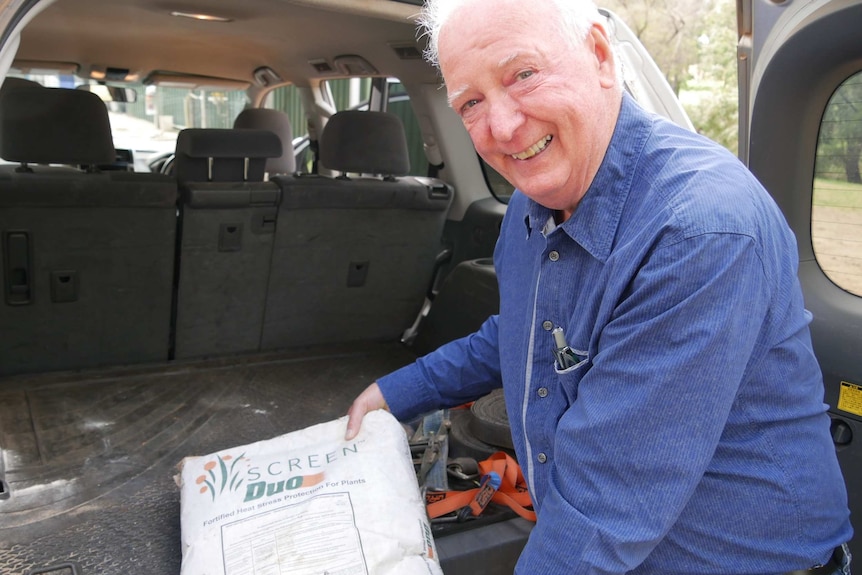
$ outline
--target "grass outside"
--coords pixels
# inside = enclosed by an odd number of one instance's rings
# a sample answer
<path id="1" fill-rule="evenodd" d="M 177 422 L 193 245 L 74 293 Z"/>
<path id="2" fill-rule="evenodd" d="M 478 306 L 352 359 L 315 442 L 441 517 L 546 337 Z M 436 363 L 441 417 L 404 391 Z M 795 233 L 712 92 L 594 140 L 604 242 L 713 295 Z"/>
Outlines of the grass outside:
<path id="1" fill-rule="evenodd" d="M 858 184 L 840 181 L 815 178 L 814 185 L 813 204 L 817 206 L 840 207 L 862 209 L 862 184 Z"/>
<path id="2" fill-rule="evenodd" d="M 837 285 L 851 293 L 862 296 L 862 184 L 857 184 L 833 180 L 815 179 L 814 185 L 812 219 L 812 239 L 815 256 L 824 273 Z"/>

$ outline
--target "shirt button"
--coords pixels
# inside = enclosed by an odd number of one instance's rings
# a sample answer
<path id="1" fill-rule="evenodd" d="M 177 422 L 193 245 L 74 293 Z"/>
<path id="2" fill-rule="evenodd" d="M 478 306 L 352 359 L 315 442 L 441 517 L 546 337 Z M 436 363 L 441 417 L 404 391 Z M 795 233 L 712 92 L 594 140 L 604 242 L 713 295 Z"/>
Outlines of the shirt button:
<path id="1" fill-rule="evenodd" d="M 538 462 L 543 464 L 546 463 L 547 459 L 547 455 L 544 453 L 539 453 L 537 457 Z"/>
<path id="2" fill-rule="evenodd" d="M 553 329 L 554 325 L 550 320 L 545 320 L 542 324 L 543 329 L 547 331 L 551 331 Z"/>
<path id="3" fill-rule="evenodd" d="M 548 389 L 543 387 L 537 390 L 537 393 L 540 398 L 546 398 L 548 395 Z"/>
<path id="4" fill-rule="evenodd" d="M 558 252 L 554 250 L 549 253 L 549 257 L 550 261 L 554 262 L 558 261 L 560 256 Z"/>

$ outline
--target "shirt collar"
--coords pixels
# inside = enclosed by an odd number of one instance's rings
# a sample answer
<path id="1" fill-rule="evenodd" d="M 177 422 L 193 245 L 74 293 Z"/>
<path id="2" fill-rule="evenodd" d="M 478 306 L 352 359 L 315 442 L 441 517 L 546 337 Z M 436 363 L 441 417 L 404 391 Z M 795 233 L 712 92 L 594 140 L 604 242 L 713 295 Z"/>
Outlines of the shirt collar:
<path id="1" fill-rule="evenodd" d="M 594 257 L 603 262 L 609 257 L 639 158 L 652 127 L 652 118 L 628 94 L 624 92 L 620 112 L 610 144 L 600 167 L 589 188 L 572 216 L 559 227 Z M 528 238 L 533 230 L 542 231 L 553 211 L 530 200 L 525 222 Z"/>

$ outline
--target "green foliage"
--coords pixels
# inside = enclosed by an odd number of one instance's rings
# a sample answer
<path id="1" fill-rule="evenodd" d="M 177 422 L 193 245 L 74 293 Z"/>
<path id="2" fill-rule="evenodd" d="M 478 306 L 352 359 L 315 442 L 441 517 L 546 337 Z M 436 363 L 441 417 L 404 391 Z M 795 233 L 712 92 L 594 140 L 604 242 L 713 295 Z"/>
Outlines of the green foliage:
<path id="1" fill-rule="evenodd" d="M 693 68 L 692 76 L 684 88 L 699 96 L 690 100 L 685 108 L 697 130 L 737 154 L 738 150 L 738 74 L 736 52 L 737 39 L 735 13 L 735 3 L 731 0 L 712 0 L 708 14 L 703 20 L 703 29 L 699 38 L 697 54 L 697 64 Z"/>
<path id="2" fill-rule="evenodd" d="M 606 0 L 601 4 L 619 15 L 635 33 L 650 53 L 674 90 L 679 96 L 696 129 L 735 153 L 738 149 L 738 103 L 736 52 L 736 30 L 735 2 L 731 0 Z"/>
<path id="3" fill-rule="evenodd" d="M 605 0 L 598 3 L 622 18 L 648 50 L 666 77 L 674 92 L 679 94 L 680 89 L 690 77 L 690 67 L 696 63 L 697 51 L 697 38 L 702 27 L 701 21 L 708 13 L 710 0 Z"/>

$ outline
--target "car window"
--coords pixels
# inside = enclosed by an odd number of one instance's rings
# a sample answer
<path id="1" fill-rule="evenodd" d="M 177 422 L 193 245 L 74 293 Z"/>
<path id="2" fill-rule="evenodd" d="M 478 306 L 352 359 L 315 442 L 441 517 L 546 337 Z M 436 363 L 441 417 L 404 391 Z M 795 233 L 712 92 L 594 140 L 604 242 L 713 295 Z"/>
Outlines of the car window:
<path id="1" fill-rule="evenodd" d="M 297 171 L 308 173 L 312 172 L 312 156 L 308 144 L 308 128 L 307 119 L 301 97 L 296 87 L 292 85 L 286 85 L 273 89 L 268 93 L 264 103 L 264 107 L 279 110 L 286 113 L 289 117 L 293 134 L 293 146 L 296 157 L 296 163 Z"/>
<path id="2" fill-rule="evenodd" d="M 484 161 L 480 157 L 480 162 L 486 181 L 493 196 L 499 201 L 507 204 L 511 196 L 514 192 L 514 186 L 510 183 L 500 174 Z"/>
<path id="3" fill-rule="evenodd" d="M 402 83 L 395 81 L 390 81 L 387 107 L 388 111 L 397 115 L 402 120 L 407 138 L 411 170 L 410 174 L 417 176 L 428 176 L 428 161 L 424 151 L 424 145 L 420 128 L 417 119 L 410 103 L 409 97 Z"/>
<path id="4" fill-rule="evenodd" d="M 840 85 L 829 100 L 822 119 L 817 144 L 811 227 L 814 252 L 818 263 L 825 273 L 835 284 L 851 293 L 862 296 L 862 205 L 862 175 L 860 171 L 860 157 L 862 153 L 862 71 L 849 78 Z"/>
<path id="5" fill-rule="evenodd" d="M 127 88 L 131 88 L 135 95 L 134 101 L 125 102 L 115 101 L 103 96 L 107 107 L 115 148 L 122 150 L 130 150 L 134 159 L 134 171 L 151 172 L 150 162 L 174 152 L 179 130 L 186 128 L 231 128 L 234 119 L 247 104 L 248 100 L 245 91 L 219 88 L 192 88 L 134 84 L 122 84 Z M 9 75 L 32 80 L 46 87 L 77 88 L 83 85 L 100 86 L 100 84 L 67 74 L 45 72 Z"/>

